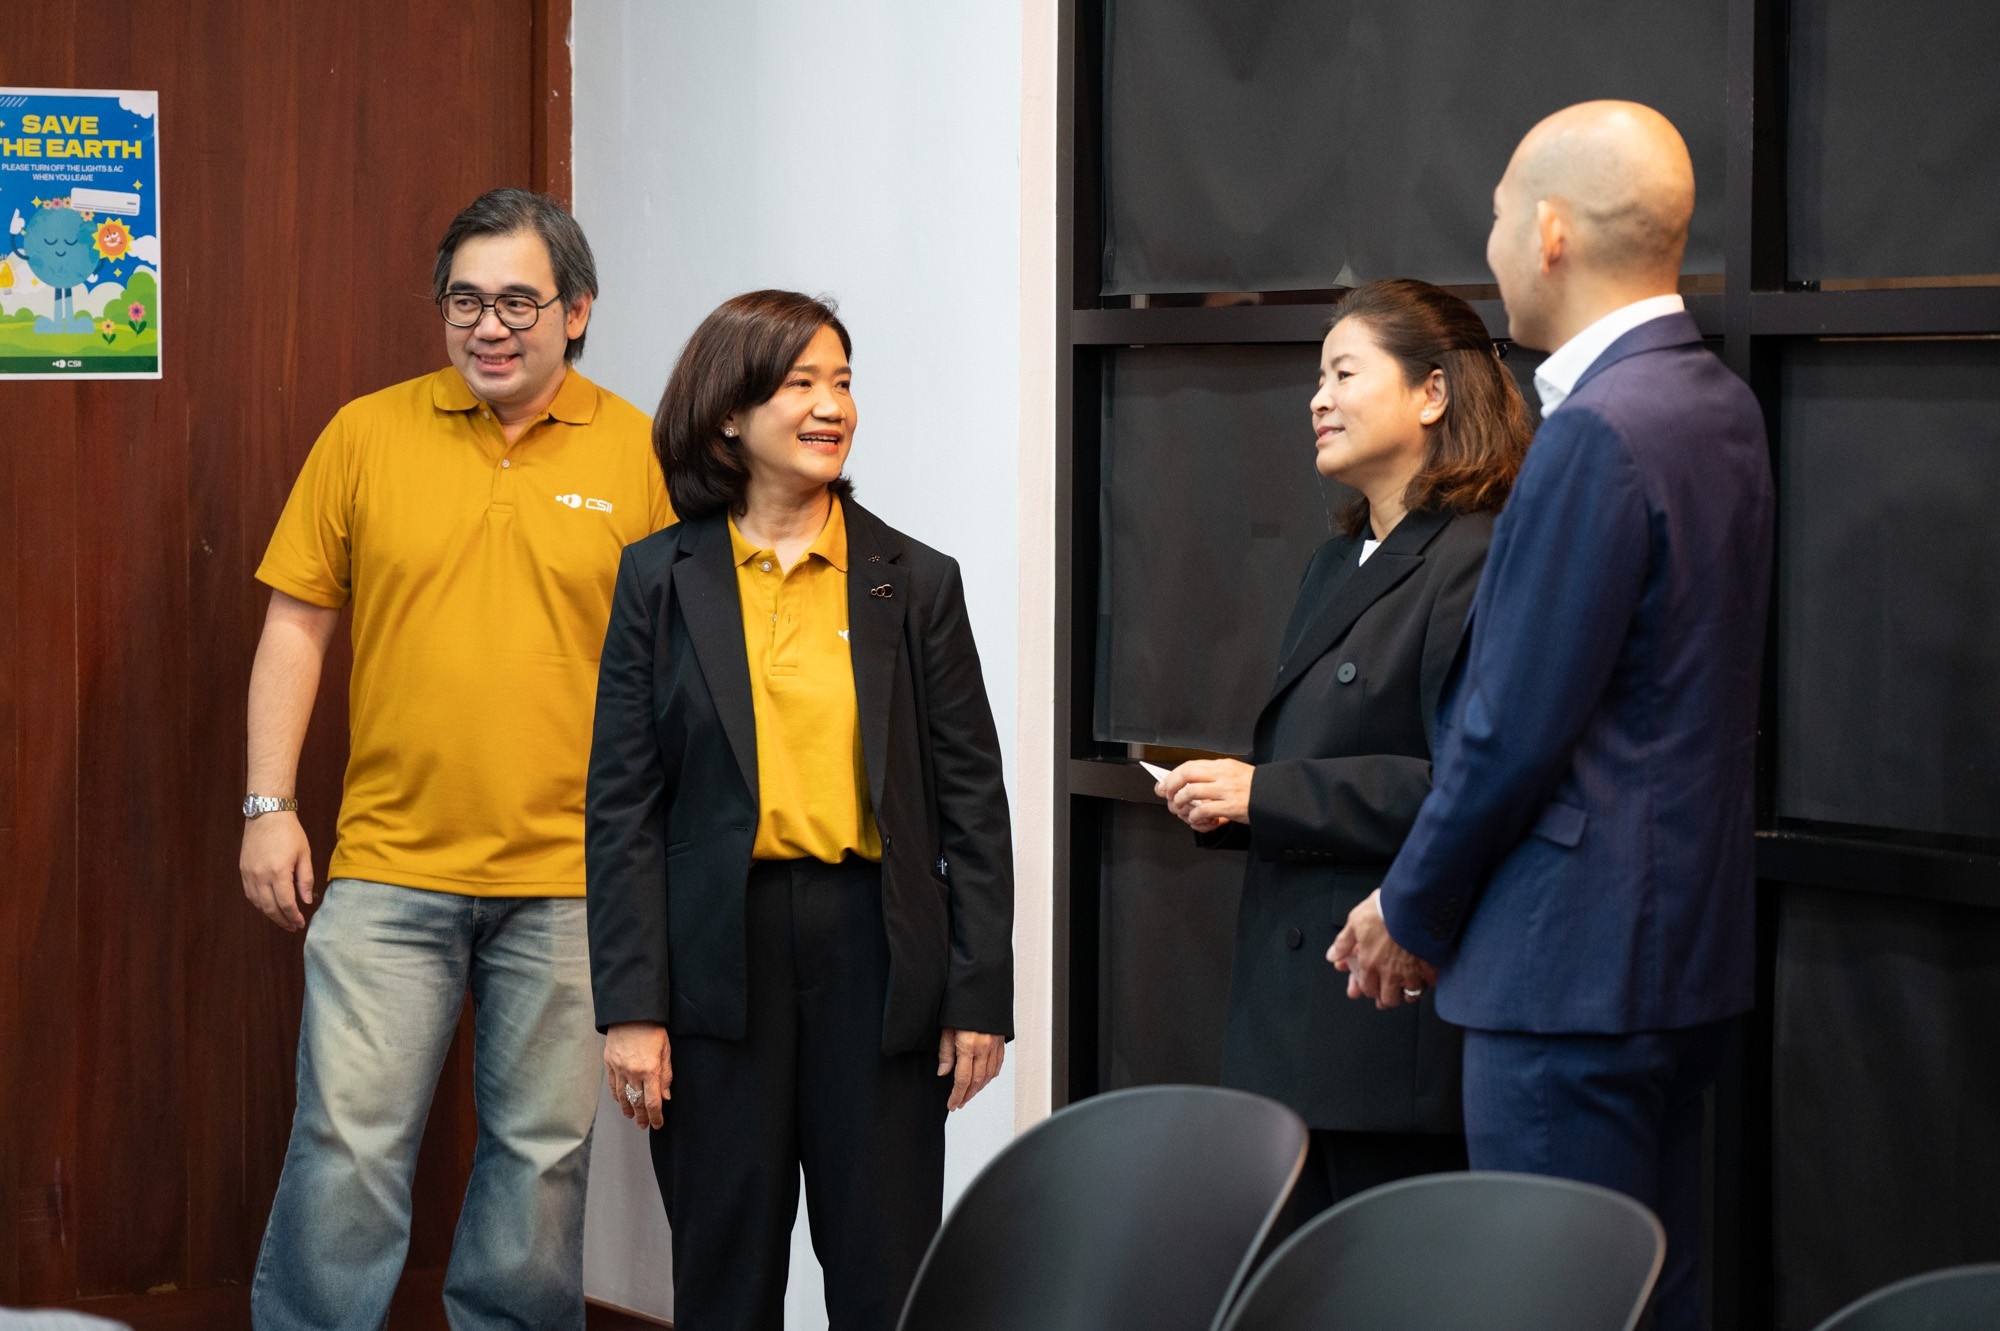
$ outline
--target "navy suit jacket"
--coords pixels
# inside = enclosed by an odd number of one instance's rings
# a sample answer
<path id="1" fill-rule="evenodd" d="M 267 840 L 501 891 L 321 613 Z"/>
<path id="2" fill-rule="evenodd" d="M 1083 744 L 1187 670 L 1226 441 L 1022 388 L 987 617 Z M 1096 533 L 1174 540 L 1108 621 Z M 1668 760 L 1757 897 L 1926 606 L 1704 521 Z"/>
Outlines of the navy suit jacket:
<path id="1" fill-rule="evenodd" d="M 1772 554 L 1772 487 L 1763 418 L 1752 392 L 1703 347 L 1693 320 L 1681 313 L 1641 324 L 1610 345 L 1539 429 L 1493 537 L 1459 667 L 1441 705 L 1432 790 L 1380 890 L 1391 936 L 1440 968 L 1435 1000 L 1445 1020 L 1479 1030 L 1612 1034 L 1690 1026 L 1738 1014 L 1754 1005 L 1754 745 Z"/>

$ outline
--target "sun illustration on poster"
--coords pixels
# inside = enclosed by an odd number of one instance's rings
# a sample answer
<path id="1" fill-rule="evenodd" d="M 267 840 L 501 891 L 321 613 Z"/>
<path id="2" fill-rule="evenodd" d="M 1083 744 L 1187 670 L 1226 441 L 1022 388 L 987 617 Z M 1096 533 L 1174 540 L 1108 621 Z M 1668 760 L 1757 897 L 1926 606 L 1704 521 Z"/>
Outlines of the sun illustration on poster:
<path id="1" fill-rule="evenodd" d="M 132 233 L 123 221 L 115 218 L 104 221 L 93 234 L 93 248 L 102 259 L 114 261 L 124 257 L 130 250 L 132 242 Z M 86 212 L 80 215 L 87 221 L 92 215 Z"/>

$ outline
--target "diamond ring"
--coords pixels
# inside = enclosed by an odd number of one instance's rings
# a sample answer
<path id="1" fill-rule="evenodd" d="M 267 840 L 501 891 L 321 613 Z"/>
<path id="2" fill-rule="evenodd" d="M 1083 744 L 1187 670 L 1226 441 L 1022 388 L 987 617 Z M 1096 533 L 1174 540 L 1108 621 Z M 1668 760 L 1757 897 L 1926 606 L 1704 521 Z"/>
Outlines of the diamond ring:
<path id="1" fill-rule="evenodd" d="M 641 1089 L 637 1086 L 627 1083 L 624 1088 L 624 1096 L 628 1104 L 636 1108 L 643 1098 Z"/>

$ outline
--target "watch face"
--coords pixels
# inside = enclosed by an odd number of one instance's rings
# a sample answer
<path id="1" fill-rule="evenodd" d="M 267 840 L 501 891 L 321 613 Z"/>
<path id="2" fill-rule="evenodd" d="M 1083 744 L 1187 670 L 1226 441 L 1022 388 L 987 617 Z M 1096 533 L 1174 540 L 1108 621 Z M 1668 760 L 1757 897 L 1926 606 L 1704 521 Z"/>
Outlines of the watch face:
<path id="1" fill-rule="evenodd" d="M 257 812 L 257 800 L 255 796 L 246 796 L 242 805 L 243 816 L 247 818 L 255 816 Z"/>

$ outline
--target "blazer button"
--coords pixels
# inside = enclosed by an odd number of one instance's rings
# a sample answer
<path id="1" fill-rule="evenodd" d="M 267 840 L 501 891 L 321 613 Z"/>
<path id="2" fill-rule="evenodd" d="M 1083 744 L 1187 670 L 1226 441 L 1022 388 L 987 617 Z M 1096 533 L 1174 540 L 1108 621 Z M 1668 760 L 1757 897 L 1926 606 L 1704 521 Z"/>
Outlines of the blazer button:
<path id="1" fill-rule="evenodd" d="M 1357 668 L 1352 661 L 1343 663 L 1337 668 L 1336 677 L 1341 684 L 1349 684 L 1356 678 Z"/>
<path id="2" fill-rule="evenodd" d="M 1295 925 L 1287 929 L 1285 940 L 1287 947 L 1296 951 L 1302 947 L 1304 939 L 1303 931 Z"/>

